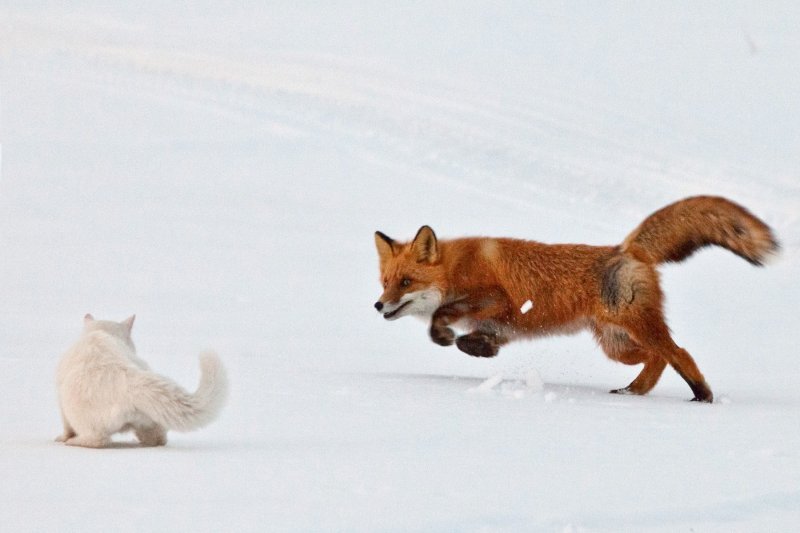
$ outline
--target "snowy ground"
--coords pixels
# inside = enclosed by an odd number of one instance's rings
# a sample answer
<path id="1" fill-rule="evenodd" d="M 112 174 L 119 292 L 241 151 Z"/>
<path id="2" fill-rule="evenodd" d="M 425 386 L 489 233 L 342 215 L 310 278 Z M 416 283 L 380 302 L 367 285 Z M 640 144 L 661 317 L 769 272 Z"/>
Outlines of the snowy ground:
<path id="1" fill-rule="evenodd" d="M 800 372 L 797 361 L 800 254 L 800 8 L 794 2 L 577 3 L 471 2 L 323 5 L 279 1 L 268 8 L 213 1 L 166 8 L 159 2 L 0 4 L 0 477 L 0 524 L 3 531 L 353 531 L 792 531 L 800 521 Z M 684 264 L 662 269 L 670 322 L 677 341 L 693 353 L 719 400 L 713 406 L 689 403 L 690 390 L 670 369 L 649 397 L 616 397 L 605 391 L 629 383 L 638 370 L 609 362 L 586 334 L 510 345 L 494 360 L 478 360 L 432 344 L 419 321 L 384 322 L 371 306 L 380 293 L 372 232 L 409 239 L 421 224 L 430 224 L 442 237 L 481 234 L 600 244 L 618 243 L 645 215 L 675 199 L 699 192 L 725 195 L 745 204 L 775 228 L 785 249 L 774 265 L 758 270 L 723 250 L 706 250 Z M 231 373 L 232 399 L 219 422 L 194 434 L 174 434 L 164 449 L 117 448 L 100 451 L 66 448 L 51 441 L 61 431 L 53 385 L 56 360 L 77 336 L 85 312 L 117 320 L 137 312 L 134 336 L 143 359 L 189 388 L 197 382 L 197 352 L 211 346 L 220 352 Z M 539 373 L 544 388 L 525 381 Z"/>

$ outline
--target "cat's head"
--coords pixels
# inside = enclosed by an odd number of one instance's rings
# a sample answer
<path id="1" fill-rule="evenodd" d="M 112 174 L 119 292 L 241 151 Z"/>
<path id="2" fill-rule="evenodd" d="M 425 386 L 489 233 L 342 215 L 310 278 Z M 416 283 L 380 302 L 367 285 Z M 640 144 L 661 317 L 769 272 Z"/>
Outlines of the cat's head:
<path id="1" fill-rule="evenodd" d="M 90 314 L 86 314 L 84 318 L 84 332 L 101 331 L 123 340 L 133 348 L 131 333 L 135 318 L 135 314 L 121 322 L 102 320 L 97 320 Z"/>

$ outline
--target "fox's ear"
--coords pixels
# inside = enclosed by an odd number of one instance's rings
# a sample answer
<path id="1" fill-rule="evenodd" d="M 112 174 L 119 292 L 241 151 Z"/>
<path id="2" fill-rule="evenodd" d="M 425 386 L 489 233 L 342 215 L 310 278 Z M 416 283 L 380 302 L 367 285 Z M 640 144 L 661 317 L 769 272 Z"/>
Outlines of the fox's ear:
<path id="1" fill-rule="evenodd" d="M 135 315 L 132 315 L 124 321 L 122 323 L 125 328 L 130 335 L 135 319 Z"/>
<path id="2" fill-rule="evenodd" d="M 438 241 L 434 232 L 429 226 L 425 225 L 420 228 L 411 245 L 411 249 L 418 262 L 434 263 L 438 261 L 439 257 L 438 245 Z"/>
<path id="3" fill-rule="evenodd" d="M 381 265 L 383 265 L 388 259 L 396 254 L 396 248 L 395 241 L 381 232 L 376 230 L 375 235 L 375 242 Z"/>
<path id="4" fill-rule="evenodd" d="M 84 324 L 87 324 L 94 321 L 95 320 L 93 316 L 91 314 L 87 313 L 84 317 Z"/>

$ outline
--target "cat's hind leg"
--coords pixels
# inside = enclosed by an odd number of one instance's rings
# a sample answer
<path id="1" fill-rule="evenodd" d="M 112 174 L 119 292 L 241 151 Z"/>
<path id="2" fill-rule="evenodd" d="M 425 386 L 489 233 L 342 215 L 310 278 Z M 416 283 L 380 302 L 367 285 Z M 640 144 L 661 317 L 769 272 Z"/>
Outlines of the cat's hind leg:
<path id="1" fill-rule="evenodd" d="M 153 425 L 145 425 L 134 427 L 136 437 L 140 442 L 142 446 L 162 446 L 167 443 L 166 428 L 154 423 Z"/>

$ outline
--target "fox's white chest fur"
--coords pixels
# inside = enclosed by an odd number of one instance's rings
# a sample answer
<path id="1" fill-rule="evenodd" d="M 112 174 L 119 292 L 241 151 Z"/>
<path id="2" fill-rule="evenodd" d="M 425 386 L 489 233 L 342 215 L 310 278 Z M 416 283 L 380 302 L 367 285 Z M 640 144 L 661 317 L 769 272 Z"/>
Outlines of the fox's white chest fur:
<path id="1" fill-rule="evenodd" d="M 56 379 L 57 390 L 64 428 L 63 434 L 56 439 L 69 445 L 99 447 L 107 445 L 114 433 L 133 430 L 143 446 L 165 445 L 167 429 L 187 431 L 199 428 L 214 420 L 222 407 L 227 394 L 227 378 L 218 357 L 211 352 L 200 356 L 202 374 L 199 387 L 194 394 L 190 394 L 169 379 L 153 373 L 145 362 L 137 357 L 130 335 L 134 316 L 123 322 L 98 321 L 88 314 L 84 320 L 84 330 L 79 339 L 66 353 L 58 366 Z"/>

